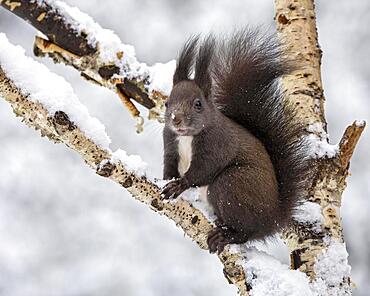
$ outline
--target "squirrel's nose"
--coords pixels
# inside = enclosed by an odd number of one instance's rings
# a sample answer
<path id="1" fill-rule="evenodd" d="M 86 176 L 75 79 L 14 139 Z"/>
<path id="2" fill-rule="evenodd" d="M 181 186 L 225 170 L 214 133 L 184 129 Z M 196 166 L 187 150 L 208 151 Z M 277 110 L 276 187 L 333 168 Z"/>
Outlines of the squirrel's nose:
<path id="1" fill-rule="evenodd" d="M 183 120 L 183 116 L 179 114 L 172 114 L 171 118 L 172 117 L 173 124 L 177 126 L 181 124 Z"/>

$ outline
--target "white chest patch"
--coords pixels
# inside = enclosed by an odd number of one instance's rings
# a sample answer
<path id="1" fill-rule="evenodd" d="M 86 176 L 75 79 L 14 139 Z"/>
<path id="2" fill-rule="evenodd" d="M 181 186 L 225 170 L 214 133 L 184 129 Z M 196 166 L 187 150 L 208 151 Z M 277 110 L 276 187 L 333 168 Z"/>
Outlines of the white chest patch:
<path id="1" fill-rule="evenodd" d="M 179 136 L 178 139 L 178 147 L 179 159 L 178 168 L 180 176 L 183 176 L 189 168 L 191 163 L 192 157 L 192 146 L 193 136 Z"/>

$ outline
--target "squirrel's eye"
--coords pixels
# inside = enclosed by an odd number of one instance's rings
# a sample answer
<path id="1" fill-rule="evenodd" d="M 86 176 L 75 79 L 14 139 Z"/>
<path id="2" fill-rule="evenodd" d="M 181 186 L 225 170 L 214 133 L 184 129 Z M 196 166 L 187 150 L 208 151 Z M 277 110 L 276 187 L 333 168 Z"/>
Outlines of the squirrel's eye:
<path id="1" fill-rule="evenodd" d="M 166 108 L 168 108 L 168 104 L 169 106 L 168 101 L 166 101 L 164 105 L 165 105 Z"/>
<path id="2" fill-rule="evenodd" d="M 200 99 L 195 99 L 194 102 L 194 108 L 198 110 L 201 110 L 202 106 L 202 103 Z"/>

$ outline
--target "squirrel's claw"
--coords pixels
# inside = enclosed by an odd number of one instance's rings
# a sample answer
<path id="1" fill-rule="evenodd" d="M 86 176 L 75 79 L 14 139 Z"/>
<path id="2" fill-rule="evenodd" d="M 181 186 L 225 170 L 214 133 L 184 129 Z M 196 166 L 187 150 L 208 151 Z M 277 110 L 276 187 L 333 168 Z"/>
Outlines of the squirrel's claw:
<path id="1" fill-rule="evenodd" d="M 161 193 L 162 199 L 170 199 L 170 198 L 174 199 L 180 195 L 186 188 L 183 183 L 181 178 L 170 182 L 166 184 Z"/>

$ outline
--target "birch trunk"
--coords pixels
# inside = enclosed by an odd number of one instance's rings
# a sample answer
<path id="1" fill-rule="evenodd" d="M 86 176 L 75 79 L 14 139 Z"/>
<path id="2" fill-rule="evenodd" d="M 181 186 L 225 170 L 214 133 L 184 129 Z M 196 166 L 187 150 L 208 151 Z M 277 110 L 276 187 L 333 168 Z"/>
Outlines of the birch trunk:
<path id="1" fill-rule="evenodd" d="M 312 281 L 322 280 L 326 282 L 327 291 L 322 291 L 324 295 L 344 295 L 351 294 L 351 282 L 349 277 L 343 277 L 341 281 L 336 283 L 329 283 L 325 277 L 320 277 L 315 270 L 319 257 L 324 255 L 333 244 L 340 243 L 345 249 L 340 213 L 342 194 L 346 186 L 346 179 L 348 172 L 350 159 L 365 125 L 364 123 L 356 122 L 347 128 L 340 142 L 338 154 L 333 157 L 324 157 L 316 159 L 312 168 L 315 172 L 311 185 L 307 188 L 309 201 L 319 204 L 324 218 L 320 233 L 313 229 L 313 225 L 308 225 L 296 222 L 293 229 L 286 231 L 284 236 L 291 253 L 291 268 L 300 270 L 308 275 Z M 325 119 L 324 106 L 325 100 L 320 72 L 322 52 L 318 42 L 314 2 L 313 0 L 275 0 L 276 8 L 275 18 L 278 32 L 289 48 L 290 53 L 299 63 L 301 69 L 285 77 L 283 82 L 290 101 L 298 107 L 298 116 L 311 132 L 324 141 L 328 141 L 327 134 L 327 124 Z M 323 130 L 312 130 L 312 126 L 320 126 Z M 347 262 L 341 262 L 338 264 L 347 264 Z"/>

